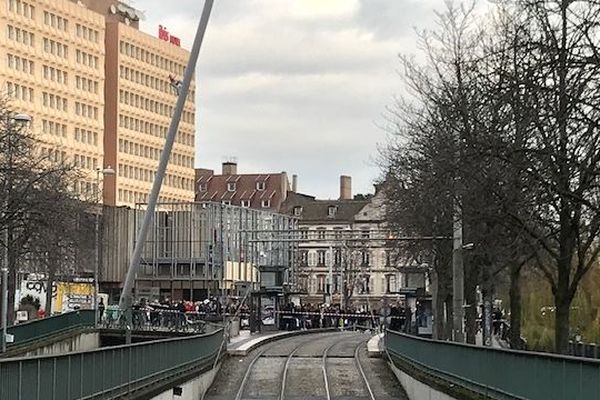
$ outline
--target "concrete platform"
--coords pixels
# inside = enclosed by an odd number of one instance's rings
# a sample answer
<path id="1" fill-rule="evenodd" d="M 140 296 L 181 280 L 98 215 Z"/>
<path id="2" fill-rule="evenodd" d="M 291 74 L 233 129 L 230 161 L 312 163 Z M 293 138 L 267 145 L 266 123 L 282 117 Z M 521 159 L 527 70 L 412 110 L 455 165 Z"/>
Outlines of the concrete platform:
<path id="1" fill-rule="evenodd" d="M 289 337 L 313 333 L 333 331 L 338 330 L 335 328 L 326 328 L 324 329 L 301 330 L 291 331 L 275 331 L 252 334 L 247 330 L 242 330 L 239 335 L 231 339 L 227 346 L 227 351 L 230 356 L 244 356 L 257 347 L 272 341 L 284 338 Z"/>
<path id="2" fill-rule="evenodd" d="M 368 357 L 375 358 L 381 357 L 383 350 L 383 342 L 384 334 L 383 332 L 373 336 L 367 343 L 367 351 Z"/>

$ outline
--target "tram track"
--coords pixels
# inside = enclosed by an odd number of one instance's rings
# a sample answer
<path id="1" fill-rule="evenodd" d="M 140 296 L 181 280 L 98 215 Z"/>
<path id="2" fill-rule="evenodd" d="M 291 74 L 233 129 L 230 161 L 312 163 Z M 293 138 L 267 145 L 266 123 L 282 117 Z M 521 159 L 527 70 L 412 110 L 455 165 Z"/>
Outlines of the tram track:
<path id="1" fill-rule="evenodd" d="M 280 354 L 276 350 L 285 347 L 286 343 L 273 343 L 257 353 L 248 366 L 235 396 L 235 400 L 244 400 L 262 398 L 282 400 L 290 400 L 304 398 L 334 400 L 339 397 L 344 397 L 333 393 L 340 390 L 340 386 L 345 388 L 344 383 L 336 383 L 336 376 L 329 371 L 331 362 L 344 362 L 344 370 L 352 364 L 357 371 L 350 371 L 350 375 L 358 377 L 362 380 L 362 388 L 356 388 L 352 389 L 360 394 L 357 398 L 368 400 L 376 400 L 368 378 L 365 374 L 360 359 L 360 349 L 365 343 L 365 339 L 358 334 L 342 333 L 338 332 L 325 334 L 303 340 Z M 260 387 L 260 379 L 257 363 L 278 359 L 283 361 L 284 357 L 285 361 L 280 368 L 279 380 L 272 379 L 270 384 L 274 386 L 278 381 L 279 389 L 275 395 L 274 387 L 270 388 L 271 396 L 258 393 L 249 389 L 250 382 L 254 379 L 253 385 Z M 322 383 L 318 383 L 313 379 L 309 379 L 310 385 L 302 393 L 298 391 L 298 382 L 290 381 L 290 372 L 296 370 L 296 375 L 306 376 L 316 378 L 317 374 L 307 375 L 307 371 L 316 372 L 317 368 L 316 359 L 320 360 L 320 369 L 322 377 Z M 341 353 L 332 354 L 332 349 L 340 345 Z M 353 346 L 350 353 L 346 348 L 349 344 Z M 290 388 L 291 382 L 295 383 L 294 387 Z M 352 363 L 347 363 L 348 359 L 352 359 Z M 353 342 L 358 339 L 358 344 Z"/>

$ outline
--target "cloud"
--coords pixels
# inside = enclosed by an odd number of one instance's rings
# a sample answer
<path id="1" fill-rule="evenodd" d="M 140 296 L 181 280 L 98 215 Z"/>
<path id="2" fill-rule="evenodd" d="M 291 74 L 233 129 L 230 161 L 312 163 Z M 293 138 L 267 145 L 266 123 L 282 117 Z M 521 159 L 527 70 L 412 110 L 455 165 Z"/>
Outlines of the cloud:
<path id="1" fill-rule="evenodd" d="M 286 171 L 299 176 L 301 190 L 325 198 L 338 197 L 339 174 L 353 175 L 354 192 L 372 192 L 372 182 L 380 173 L 371 160 L 377 156 L 377 143 L 385 142 L 386 134 L 379 128 L 385 108 L 402 89 L 397 73 L 397 54 L 416 52 L 413 26 L 431 26 L 434 18 L 433 9 L 441 5 L 440 0 L 218 0 L 215 4 L 198 64 L 196 166 L 218 169 L 224 156 L 238 156 L 240 172 Z M 190 47 L 202 6 L 197 0 L 183 0 L 167 3 L 161 0 L 146 0 L 133 5 L 145 8 L 147 19 L 141 28 L 153 34 L 159 24 L 166 25 L 173 35 L 181 37 L 184 47 Z"/>

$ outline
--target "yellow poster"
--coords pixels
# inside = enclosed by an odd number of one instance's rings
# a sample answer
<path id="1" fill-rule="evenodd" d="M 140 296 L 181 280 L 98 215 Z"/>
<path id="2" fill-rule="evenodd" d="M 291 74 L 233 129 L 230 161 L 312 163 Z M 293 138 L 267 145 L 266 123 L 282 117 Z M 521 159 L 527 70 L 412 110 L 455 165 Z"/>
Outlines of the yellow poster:
<path id="1" fill-rule="evenodd" d="M 93 304 L 93 295 L 94 289 L 93 284 L 87 283 L 80 283 L 58 282 L 57 285 L 57 294 L 53 302 L 53 312 L 61 313 L 71 311 L 78 309 L 91 309 Z"/>

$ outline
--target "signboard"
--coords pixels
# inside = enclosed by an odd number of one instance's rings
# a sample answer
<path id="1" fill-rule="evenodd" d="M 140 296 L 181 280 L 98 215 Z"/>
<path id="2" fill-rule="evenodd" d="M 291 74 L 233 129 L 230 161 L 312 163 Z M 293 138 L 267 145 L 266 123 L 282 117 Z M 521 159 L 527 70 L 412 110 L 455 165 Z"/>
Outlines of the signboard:
<path id="1" fill-rule="evenodd" d="M 40 308 L 45 309 L 46 301 L 47 285 L 48 287 L 47 281 L 41 277 L 38 279 L 30 279 L 21 281 L 20 289 L 18 299 L 20 304 L 20 300 L 30 295 L 34 300 L 38 300 L 40 304 Z M 58 287 L 55 281 L 52 286 L 52 294 L 53 302 L 56 298 L 57 292 Z M 17 308 L 19 304 L 17 302 L 16 306 Z"/>
<path id="2" fill-rule="evenodd" d="M 176 46 L 181 47 L 181 43 L 179 38 L 171 35 L 168 31 L 166 27 L 159 25 L 159 30 L 158 35 L 159 39 L 170 43 Z"/>
<path id="3" fill-rule="evenodd" d="M 19 322 L 24 322 L 28 321 L 28 312 L 26 311 L 17 311 L 16 316 L 16 320 Z"/>
<path id="4" fill-rule="evenodd" d="M 93 301 L 94 285 L 87 283 L 81 283 L 59 282 L 57 286 L 57 294 L 56 298 L 53 302 L 53 311 L 62 313 L 79 309 L 93 309 Z"/>

